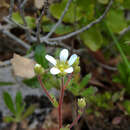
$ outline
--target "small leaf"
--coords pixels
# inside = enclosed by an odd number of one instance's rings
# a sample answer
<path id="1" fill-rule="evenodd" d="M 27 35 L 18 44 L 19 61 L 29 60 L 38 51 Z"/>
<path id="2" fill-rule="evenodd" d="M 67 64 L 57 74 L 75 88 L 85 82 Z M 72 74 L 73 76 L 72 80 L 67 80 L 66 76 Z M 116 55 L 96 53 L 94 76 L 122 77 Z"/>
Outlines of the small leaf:
<path id="1" fill-rule="evenodd" d="M 61 35 L 74 31 L 72 30 L 74 29 L 70 26 L 62 24 L 61 24 L 56 28 L 55 33 Z M 55 24 L 56 23 L 43 23 L 43 27 L 42 25 L 44 31 L 46 32 L 50 32 L 50 31 Z"/>
<path id="2" fill-rule="evenodd" d="M 36 107 L 36 105 L 32 105 L 28 108 L 27 109 L 23 115 L 21 119 L 24 120 L 25 119 L 33 113 Z"/>
<path id="3" fill-rule="evenodd" d="M 25 106 L 23 104 L 23 100 L 21 92 L 20 91 L 16 93 L 16 101 L 15 99 L 16 107 L 16 111 L 18 115 L 20 115 L 24 109 L 21 107 Z"/>
<path id="4" fill-rule="evenodd" d="M 32 77 L 34 78 L 28 79 L 23 80 L 23 84 L 24 82 L 28 87 L 35 88 L 40 88 L 40 85 L 36 77 Z"/>
<path id="5" fill-rule="evenodd" d="M 123 105 L 125 108 L 128 114 L 130 115 L 130 100 L 125 100 L 127 101 L 124 101 Z"/>
<path id="6" fill-rule="evenodd" d="M 3 118 L 3 121 L 7 123 L 10 123 L 15 121 L 15 119 L 14 118 L 10 116 L 7 116 Z"/>
<path id="7" fill-rule="evenodd" d="M 29 16 L 25 16 L 25 19 L 29 28 L 35 28 L 36 26 L 35 22 L 36 22 L 34 17 Z M 23 26 L 24 23 L 19 13 L 20 12 L 16 12 L 14 13 L 13 13 L 12 17 L 14 21 L 18 23 L 18 24 L 22 24 Z"/>
<path id="8" fill-rule="evenodd" d="M 124 0 L 123 5 L 125 9 L 130 9 L 130 0 Z"/>
<path id="9" fill-rule="evenodd" d="M 38 45 L 35 50 L 35 52 L 34 56 L 37 63 L 42 65 L 42 67 L 46 68 L 44 69 L 48 68 L 48 61 L 45 59 L 46 51 L 45 47 L 42 45 Z"/>
<path id="10" fill-rule="evenodd" d="M 52 105 L 57 108 L 58 107 L 58 103 L 54 95 L 52 93 L 51 96 L 53 100 L 54 101 L 50 103 L 54 104 Z"/>
<path id="11" fill-rule="evenodd" d="M 0 81 L 0 86 L 5 86 L 14 85 L 14 83 L 12 82 L 4 82 Z"/>
<path id="12" fill-rule="evenodd" d="M 127 27 L 127 25 L 124 15 L 124 11 L 123 10 L 115 9 L 111 9 L 108 13 L 106 17 L 106 22 L 108 26 L 112 31 L 112 32 L 117 33 L 118 33 L 123 30 L 123 29 Z"/>
<path id="13" fill-rule="evenodd" d="M 92 86 L 88 88 L 81 92 L 81 95 L 85 97 L 93 96 L 97 91 L 97 88 L 96 87 L 92 87 Z"/>
<path id="14" fill-rule="evenodd" d="M 3 95 L 4 101 L 9 110 L 15 115 L 16 113 L 15 109 L 12 98 L 11 97 L 9 93 L 8 92 L 4 92 Z"/>
<path id="15" fill-rule="evenodd" d="M 19 13 L 20 12 L 15 12 L 14 14 L 13 12 L 12 19 L 19 24 L 23 24 L 24 23 Z"/>
<path id="16" fill-rule="evenodd" d="M 95 26 L 90 29 L 82 33 L 81 33 L 80 37 L 84 44 L 88 47 L 93 51 L 97 51 L 101 46 L 103 42 L 103 40 L 100 30 L 97 26 L 95 27 Z"/>
<path id="17" fill-rule="evenodd" d="M 77 7 L 76 9 L 75 6 L 74 2 L 71 2 L 71 4 L 68 10 L 63 19 L 64 22 L 73 23 L 75 22 L 75 10 L 76 12 L 76 19 L 78 20 L 82 17 L 80 13 L 80 8 Z M 69 0 L 62 0 L 62 2 L 60 3 L 51 4 L 49 10 L 50 8 L 50 11 L 52 15 L 53 16 L 57 19 L 60 19 L 62 12 L 63 12 L 68 1 Z"/>
<path id="18" fill-rule="evenodd" d="M 82 81 L 80 83 L 80 89 L 84 88 L 88 83 L 92 76 L 91 74 L 88 74 L 84 77 L 83 77 Z"/>
<path id="19" fill-rule="evenodd" d="M 104 4 L 106 4 L 110 1 L 108 0 L 98 0 L 99 3 Z"/>
<path id="20" fill-rule="evenodd" d="M 36 27 L 35 21 L 36 22 L 35 20 L 36 19 L 30 16 L 26 16 L 25 18 L 27 22 L 28 27 L 33 29 L 34 28 Z"/>

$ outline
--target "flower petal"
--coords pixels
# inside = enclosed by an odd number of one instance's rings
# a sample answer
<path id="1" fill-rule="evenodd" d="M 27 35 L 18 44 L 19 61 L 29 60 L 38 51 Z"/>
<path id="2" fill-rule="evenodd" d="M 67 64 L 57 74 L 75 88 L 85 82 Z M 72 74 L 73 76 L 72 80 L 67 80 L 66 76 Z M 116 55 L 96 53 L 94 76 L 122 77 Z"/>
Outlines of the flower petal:
<path id="1" fill-rule="evenodd" d="M 78 56 L 75 54 L 73 54 L 70 58 L 68 62 L 69 65 L 71 66 L 76 60 Z"/>
<path id="2" fill-rule="evenodd" d="M 60 53 L 60 61 L 64 61 L 65 62 L 67 60 L 69 53 L 67 49 L 63 49 Z"/>
<path id="3" fill-rule="evenodd" d="M 68 73 L 72 73 L 73 71 L 73 67 L 71 67 L 69 68 L 64 70 L 64 72 Z"/>
<path id="4" fill-rule="evenodd" d="M 55 75 L 60 73 L 61 72 L 58 68 L 54 67 L 50 69 L 51 74 Z"/>
<path id="5" fill-rule="evenodd" d="M 56 59 L 49 55 L 46 55 L 45 57 L 48 61 L 54 65 L 56 65 Z"/>

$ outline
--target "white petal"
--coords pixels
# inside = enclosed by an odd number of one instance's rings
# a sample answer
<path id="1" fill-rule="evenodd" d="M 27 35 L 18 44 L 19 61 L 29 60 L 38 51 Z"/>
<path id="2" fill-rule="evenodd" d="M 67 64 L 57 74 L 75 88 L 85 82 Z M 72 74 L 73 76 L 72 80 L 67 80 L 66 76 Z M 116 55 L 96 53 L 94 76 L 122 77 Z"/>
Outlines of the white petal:
<path id="1" fill-rule="evenodd" d="M 73 54 L 70 58 L 68 62 L 69 65 L 71 66 L 76 60 L 78 56 L 75 54 Z"/>
<path id="2" fill-rule="evenodd" d="M 67 73 L 72 73 L 73 71 L 73 67 L 70 67 L 70 68 L 63 70 Z"/>
<path id="3" fill-rule="evenodd" d="M 49 55 L 46 55 L 45 57 L 48 61 L 54 65 L 56 65 L 56 59 Z"/>
<path id="4" fill-rule="evenodd" d="M 66 61 L 68 57 L 69 53 L 67 49 L 63 49 L 60 53 L 60 61 Z"/>
<path id="5" fill-rule="evenodd" d="M 60 73 L 60 70 L 57 68 L 54 67 L 50 69 L 51 74 L 55 75 Z"/>

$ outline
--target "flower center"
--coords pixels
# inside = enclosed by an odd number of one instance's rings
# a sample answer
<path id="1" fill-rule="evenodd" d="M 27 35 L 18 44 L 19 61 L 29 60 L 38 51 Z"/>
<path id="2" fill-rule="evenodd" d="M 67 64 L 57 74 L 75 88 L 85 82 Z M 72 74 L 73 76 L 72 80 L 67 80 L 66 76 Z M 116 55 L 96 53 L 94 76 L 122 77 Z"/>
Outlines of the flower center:
<path id="1" fill-rule="evenodd" d="M 66 62 L 58 60 L 57 61 L 56 67 L 62 72 L 64 72 L 65 69 L 69 68 L 69 65 L 67 61 Z"/>

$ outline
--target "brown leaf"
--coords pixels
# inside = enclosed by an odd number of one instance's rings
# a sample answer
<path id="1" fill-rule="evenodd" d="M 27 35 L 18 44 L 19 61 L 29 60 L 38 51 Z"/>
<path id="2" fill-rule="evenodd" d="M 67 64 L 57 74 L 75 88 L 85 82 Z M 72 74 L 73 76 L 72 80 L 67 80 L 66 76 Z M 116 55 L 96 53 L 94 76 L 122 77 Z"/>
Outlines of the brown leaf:
<path id="1" fill-rule="evenodd" d="M 35 75 L 34 71 L 34 67 L 35 63 L 33 60 L 26 58 L 23 57 L 16 54 L 14 54 L 14 56 L 12 60 L 11 61 L 11 62 L 13 66 L 14 73 L 17 77 L 18 76 L 25 78 L 31 78 Z"/>

